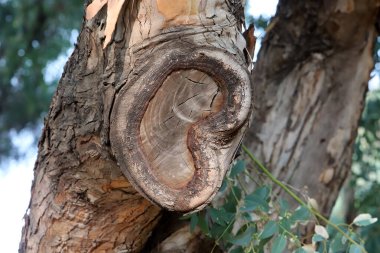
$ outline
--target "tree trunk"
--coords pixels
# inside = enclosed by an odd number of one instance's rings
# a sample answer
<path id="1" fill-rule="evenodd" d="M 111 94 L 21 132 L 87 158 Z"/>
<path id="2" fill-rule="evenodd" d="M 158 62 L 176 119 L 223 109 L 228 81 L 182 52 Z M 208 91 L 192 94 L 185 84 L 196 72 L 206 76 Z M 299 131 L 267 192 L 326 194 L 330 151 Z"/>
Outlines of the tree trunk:
<path id="1" fill-rule="evenodd" d="M 353 146 L 370 74 L 373 67 L 373 46 L 377 34 L 375 28 L 379 2 L 374 0 L 300 1 L 285 1 L 280 1 L 276 14 L 264 39 L 254 71 L 255 97 L 255 111 L 253 124 L 245 140 L 246 144 L 260 160 L 264 162 L 276 177 L 317 201 L 320 210 L 325 216 L 329 215 L 342 185 L 350 170 Z"/>
<path id="2" fill-rule="evenodd" d="M 247 127 L 251 109 L 250 77 L 244 55 L 245 41 L 240 32 L 243 12 L 240 1 L 210 0 L 206 1 L 194 0 L 185 1 L 157 0 L 126 1 L 122 4 L 109 0 L 107 9 L 102 7 L 106 1 L 95 0 L 87 10 L 87 16 L 73 53 L 65 67 L 50 109 L 40 141 L 30 204 L 23 231 L 20 252 L 140 252 L 162 215 L 162 210 L 145 199 L 143 195 L 154 203 L 171 210 L 190 211 L 202 208 L 210 201 L 218 189 Z"/>
<path id="3" fill-rule="evenodd" d="M 19 252 L 141 252 L 155 228 L 162 228 L 167 220 L 174 219 L 172 214 L 161 220 L 163 210 L 145 199 L 171 210 L 188 211 L 200 209 L 209 202 L 217 190 L 247 126 L 251 107 L 249 80 L 245 56 L 245 42 L 240 33 L 242 9 L 240 1 L 208 0 L 175 1 L 167 0 L 128 1 L 120 6 L 122 14 L 114 13 L 117 8 L 103 8 L 85 21 L 73 54 L 66 65 L 48 115 L 40 142 L 29 212 L 26 217 Z M 308 195 L 317 200 L 323 213 L 328 214 L 350 166 L 353 142 L 370 72 L 372 68 L 372 48 L 375 36 L 374 26 L 378 2 L 374 0 L 300 1 L 280 1 L 278 12 L 264 41 L 254 73 L 256 114 L 246 144 L 281 179 L 300 189 L 307 187 Z M 198 233 L 192 235 L 178 223 L 177 229 L 164 232 L 172 235 L 166 241 L 164 235 L 157 236 L 163 243 L 158 247 L 159 251 L 174 252 L 179 249 L 188 252 L 205 252 L 197 242 L 203 237 Z M 172 246 L 180 237 L 185 243 Z M 113 34 L 111 24 L 114 20 L 117 24 Z"/>

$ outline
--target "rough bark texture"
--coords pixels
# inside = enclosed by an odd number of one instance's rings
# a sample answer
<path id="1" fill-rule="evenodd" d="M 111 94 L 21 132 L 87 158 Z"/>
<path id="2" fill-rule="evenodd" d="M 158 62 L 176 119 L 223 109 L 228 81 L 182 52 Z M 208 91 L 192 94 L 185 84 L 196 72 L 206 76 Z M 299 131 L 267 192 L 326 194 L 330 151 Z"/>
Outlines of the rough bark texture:
<path id="1" fill-rule="evenodd" d="M 113 128 L 112 149 L 110 142 L 110 128 L 122 118 L 114 106 L 129 89 L 153 88 L 158 96 L 173 79 L 185 86 L 189 85 L 185 77 L 205 75 L 204 86 L 190 86 L 188 94 L 209 93 L 205 98 L 195 100 L 203 112 L 194 116 L 196 120 L 210 117 L 207 110 L 218 111 L 233 97 L 226 95 L 227 81 L 219 80 L 213 70 L 190 66 L 182 66 L 169 73 L 163 68 L 162 86 L 157 86 L 151 76 L 152 86 L 147 86 L 137 77 L 145 75 L 143 67 L 167 47 L 180 48 L 186 46 L 190 56 L 197 49 L 196 45 L 207 51 L 210 47 L 231 57 L 231 61 L 246 66 L 243 54 L 245 43 L 240 33 L 242 11 L 240 1 L 204 0 L 200 1 L 143 0 L 127 1 L 123 8 L 110 44 L 103 50 L 105 22 L 107 14 L 105 7 L 92 19 L 84 24 L 73 54 L 66 66 L 51 107 L 39 145 L 39 153 L 35 168 L 35 178 L 32 189 L 32 196 L 20 247 L 20 252 L 140 252 L 160 219 L 162 211 L 141 196 L 123 175 L 122 170 L 128 175 L 130 160 L 123 161 L 124 149 L 119 150 L 117 136 L 126 137 Z M 257 86 L 255 123 L 246 142 L 253 152 L 280 178 L 298 188 L 308 187 L 308 194 L 318 201 L 323 212 L 328 213 L 350 165 L 353 141 L 372 64 L 371 52 L 375 33 L 374 26 L 378 2 L 373 0 L 301 1 L 280 1 L 280 7 L 271 29 L 265 37 L 254 75 Z M 175 113 L 164 107 L 158 113 L 150 112 L 159 99 L 151 95 L 140 102 L 147 114 L 137 111 L 139 121 L 133 127 L 132 139 L 140 132 L 142 140 L 157 131 L 161 137 L 159 147 L 171 147 L 165 128 L 153 129 L 149 122 Z M 186 229 L 179 226 L 179 230 L 171 230 L 157 250 L 163 252 L 202 252 L 200 246 L 188 247 L 199 235 L 190 235 Z M 174 177 L 174 183 L 168 179 L 163 184 L 171 188 L 189 184 L 197 171 L 197 160 L 191 155 L 195 167 L 186 167 L 183 174 Z M 141 141 L 138 152 L 156 158 L 157 146 Z M 190 113 L 181 107 L 180 125 L 184 128 L 194 126 Z M 165 158 L 157 160 L 153 169 L 148 169 L 155 177 L 162 178 Z M 144 194 L 154 201 L 145 188 L 132 178 L 131 182 Z M 234 151 L 236 142 L 232 146 L 222 164 L 227 164 Z M 192 97 L 185 94 L 171 100 L 181 103 Z M 136 106 L 135 97 L 129 98 L 129 106 Z M 189 159 L 183 147 L 178 154 Z M 176 144 L 182 137 L 169 139 Z M 237 127 L 239 135 L 246 125 Z M 204 194 L 206 203 L 212 194 Z M 117 161 L 112 152 L 119 153 Z M 141 83 L 141 87 L 134 85 L 134 81 Z M 172 133 L 180 135 L 183 130 Z M 149 168 L 144 165 L 138 168 Z"/>
<path id="2" fill-rule="evenodd" d="M 209 0 L 193 1 L 141 0 L 125 2 L 110 44 L 103 50 L 105 22 L 107 15 L 105 7 L 90 21 L 85 22 L 72 55 L 66 65 L 51 106 L 39 144 L 39 152 L 36 164 L 30 207 L 26 216 L 19 252 L 140 252 L 161 217 L 162 211 L 139 194 L 123 175 L 122 170 L 128 175 L 131 164 L 144 163 L 144 157 L 139 156 L 137 160 L 124 160 L 123 155 L 135 154 L 136 150 L 119 150 L 124 144 L 126 148 L 137 146 L 136 142 L 128 142 L 128 138 L 135 138 L 139 132 L 151 133 L 148 123 L 150 119 L 156 120 L 155 116 L 147 114 L 148 120 L 144 126 L 139 126 L 151 100 L 165 81 L 174 78 L 178 81 L 190 71 L 199 71 L 210 77 L 201 90 L 213 90 L 202 105 L 207 105 L 211 113 L 200 113 L 196 119 L 197 124 L 191 124 L 188 142 L 195 144 L 191 152 L 194 165 L 193 171 L 175 179 L 177 184 L 191 184 L 192 174 L 205 174 L 202 180 L 213 180 L 211 189 L 202 199 L 207 202 L 217 188 L 246 126 L 249 108 L 245 101 L 250 100 L 246 83 L 232 87 L 231 82 L 240 76 L 249 80 L 245 67 L 244 50 L 245 42 L 240 32 L 241 20 L 236 18 L 243 14 L 240 1 Z M 221 146 L 226 154 L 216 154 L 214 158 L 224 166 L 218 176 L 213 178 L 216 169 L 201 158 L 204 154 L 200 135 L 213 125 L 209 120 L 213 114 L 217 122 L 229 123 L 218 127 L 220 131 L 230 131 L 219 139 L 211 129 L 208 137 L 215 146 L 207 149 L 217 152 Z M 132 122 L 134 127 L 122 129 L 136 131 L 129 136 L 122 134 L 114 124 L 120 124 L 124 110 L 132 111 L 131 106 L 136 108 L 135 114 L 131 113 L 125 124 Z M 185 63 L 175 54 L 169 55 L 169 47 L 184 49 L 188 54 L 183 56 L 200 62 Z M 216 62 L 219 54 L 229 58 L 225 66 L 219 65 L 219 69 L 212 69 L 210 63 L 204 70 L 202 64 L 207 65 L 207 59 Z M 132 180 L 139 190 L 152 200 L 159 203 L 136 180 Z M 159 178 L 164 168 L 147 169 Z M 160 60 L 160 53 L 166 64 L 156 68 L 154 59 Z M 179 209 L 188 210 L 202 206 L 200 201 L 191 207 L 183 205 Z M 137 150 L 145 152 L 151 147 L 148 142 L 143 149 L 140 142 Z M 155 68 L 156 74 L 146 78 L 148 68 Z M 223 70 L 230 74 L 225 79 L 216 75 Z M 210 175 L 200 169 L 205 163 L 210 169 Z M 228 104 L 242 109 L 241 113 L 229 109 Z M 212 111 L 225 110 L 225 119 Z M 131 91 L 135 92 L 126 100 L 123 96 Z M 243 89 L 244 93 L 235 94 L 237 89 Z M 157 84 L 155 78 L 160 77 L 162 82 Z M 114 157 L 113 152 L 118 153 L 118 160 Z M 210 54 L 215 49 L 216 57 Z M 191 87 L 193 93 L 200 93 Z M 238 140 L 231 138 L 235 134 Z M 166 113 L 160 110 L 159 115 Z"/>
<path id="3" fill-rule="evenodd" d="M 373 47 L 376 36 L 375 23 L 378 11 L 379 1 L 371 0 L 304 1 L 284 0 L 279 3 L 276 16 L 272 21 L 271 29 L 265 36 L 254 72 L 255 94 L 256 94 L 254 123 L 245 141 L 254 154 L 270 168 L 274 175 L 281 180 L 304 192 L 310 197 L 316 199 L 322 212 L 326 215 L 330 213 L 340 188 L 350 169 L 353 146 L 359 119 L 364 103 L 364 98 L 373 65 Z"/>

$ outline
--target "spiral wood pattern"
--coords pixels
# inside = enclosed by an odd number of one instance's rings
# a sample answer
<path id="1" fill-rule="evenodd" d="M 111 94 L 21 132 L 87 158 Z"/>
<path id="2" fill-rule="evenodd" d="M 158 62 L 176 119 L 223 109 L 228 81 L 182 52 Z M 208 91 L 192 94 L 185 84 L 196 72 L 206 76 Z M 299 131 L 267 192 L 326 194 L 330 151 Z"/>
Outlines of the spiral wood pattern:
<path id="1" fill-rule="evenodd" d="M 110 136 L 112 148 L 123 172 L 134 186 L 145 196 L 153 202 L 167 209 L 185 212 L 202 209 L 217 192 L 245 131 L 251 111 L 251 97 L 250 76 L 245 67 L 240 65 L 231 54 L 219 49 L 192 47 L 187 44 L 170 44 L 152 53 L 147 61 L 136 67 L 133 76 L 118 93 L 112 110 Z"/>

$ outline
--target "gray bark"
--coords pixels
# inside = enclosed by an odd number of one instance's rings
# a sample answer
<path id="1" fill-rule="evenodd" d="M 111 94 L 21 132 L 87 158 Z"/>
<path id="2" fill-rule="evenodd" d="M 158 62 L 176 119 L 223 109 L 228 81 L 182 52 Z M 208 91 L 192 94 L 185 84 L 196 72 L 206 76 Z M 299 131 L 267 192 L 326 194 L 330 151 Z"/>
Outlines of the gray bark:
<path id="1" fill-rule="evenodd" d="M 353 145 L 368 83 L 373 65 L 373 50 L 376 34 L 375 26 L 378 10 L 379 1 L 372 0 L 344 1 L 280 1 L 277 12 L 263 41 L 254 72 L 255 95 L 256 95 L 254 121 L 245 141 L 247 145 L 260 160 L 264 162 L 277 178 L 300 190 L 302 194 L 316 200 L 323 214 L 329 215 L 342 184 L 350 171 Z"/>

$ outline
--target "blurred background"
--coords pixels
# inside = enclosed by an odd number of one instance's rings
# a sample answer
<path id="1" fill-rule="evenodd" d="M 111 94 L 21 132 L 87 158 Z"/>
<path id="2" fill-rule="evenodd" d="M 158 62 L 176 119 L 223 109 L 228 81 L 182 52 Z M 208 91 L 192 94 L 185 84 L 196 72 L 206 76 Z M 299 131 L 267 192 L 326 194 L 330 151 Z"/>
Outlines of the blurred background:
<path id="1" fill-rule="evenodd" d="M 43 120 L 49 108 L 50 101 L 62 72 L 64 65 L 71 53 L 79 32 L 82 20 L 84 1 L 68 0 L 64 2 L 49 0 L 42 1 L 34 0 L 0 0 L 0 246 L 1 252 L 17 252 L 23 224 L 23 216 L 27 210 L 30 194 L 34 163 L 37 155 L 37 144 L 43 125 Z M 374 50 L 375 68 L 368 86 L 366 105 L 361 119 L 357 138 L 355 143 L 351 178 L 345 186 L 334 210 L 333 218 L 338 222 L 354 217 L 359 213 L 371 213 L 373 217 L 380 217 L 380 73 L 380 37 Z M 256 55 L 267 24 L 276 11 L 277 0 L 251 0 L 247 5 L 246 14 L 248 23 L 254 22 L 257 28 L 255 32 L 257 37 Z M 363 229 L 362 234 L 365 239 L 368 252 L 376 252 L 380 247 L 380 227 L 379 222 Z M 348 200 L 353 201 L 354 205 L 347 206 Z"/>

